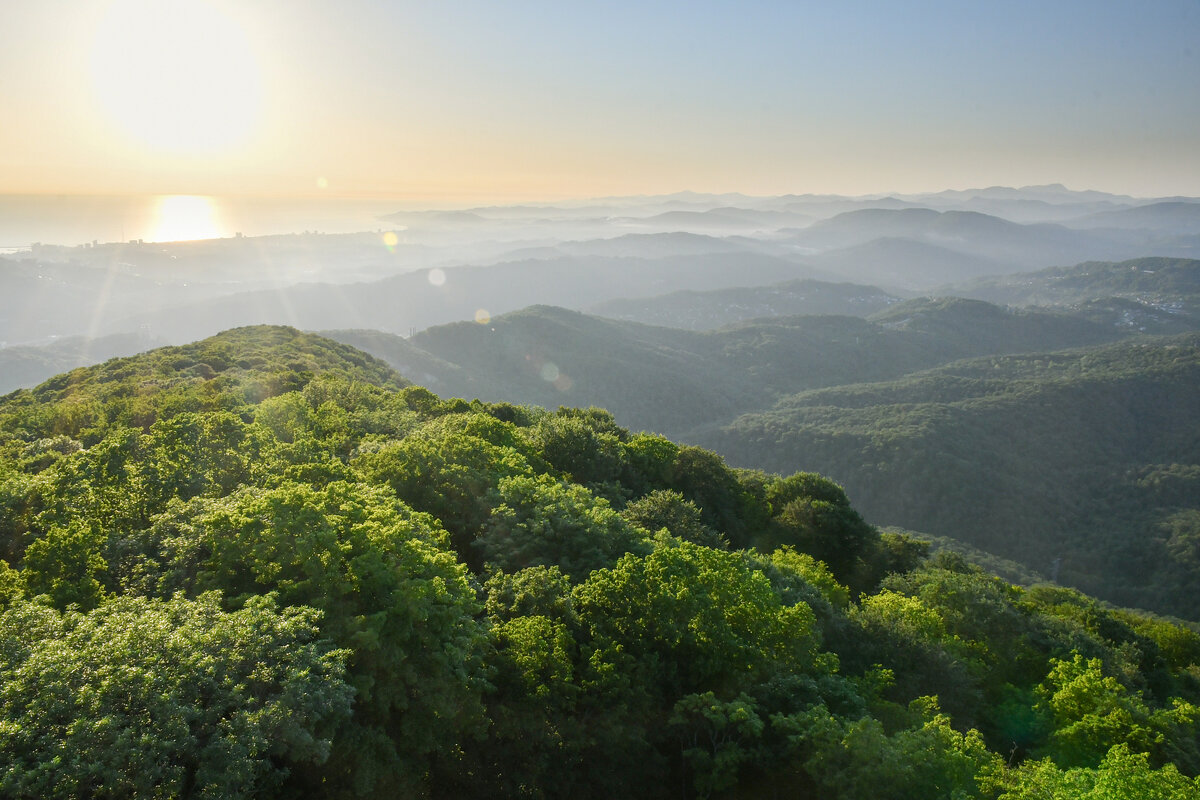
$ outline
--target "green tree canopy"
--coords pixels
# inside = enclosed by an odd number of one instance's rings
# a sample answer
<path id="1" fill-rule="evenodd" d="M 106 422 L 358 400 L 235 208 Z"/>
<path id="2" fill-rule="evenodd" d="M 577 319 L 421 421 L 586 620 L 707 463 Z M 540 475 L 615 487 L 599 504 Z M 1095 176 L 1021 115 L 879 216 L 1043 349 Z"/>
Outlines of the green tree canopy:
<path id="1" fill-rule="evenodd" d="M 330 754 L 330 734 L 349 717 L 353 691 L 343 680 L 347 650 L 333 650 L 318 635 L 319 612 L 297 607 L 279 610 L 270 596 L 253 597 L 239 611 L 223 611 L 218 594 L 210 593 L 193 600 L 179 596 L 166 600 L 119 597 L 86 614 L 75 611 L 62 614 L 34 603 L 18 602 L 0 616 L 0 756 L 0 792 L 9 797 L 145 797 L 250 798 L 278 792 L 291 767 L 323 763 Z"/>

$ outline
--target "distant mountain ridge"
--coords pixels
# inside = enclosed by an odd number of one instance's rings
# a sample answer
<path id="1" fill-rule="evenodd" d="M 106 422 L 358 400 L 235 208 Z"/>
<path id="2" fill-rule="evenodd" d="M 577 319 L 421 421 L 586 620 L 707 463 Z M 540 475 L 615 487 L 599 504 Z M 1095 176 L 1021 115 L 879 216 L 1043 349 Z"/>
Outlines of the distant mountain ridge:
<path id="1" fill-rule="evenodd" d="M 969 277 L 1013 272 L 1013 266 L 994 259 L 963 252 L 941 244 L 904 237 L 881 237 L 864 242 L 805 256 L 806 261 L 848 280 L 873 283 L 899 291 L 921 291 L 940 284 L 963 280 Z"/>
<path id="2" fill-rule="evenodd" d="M 1200 201 L 1191 200 L 1187 201 L 1166 201 L 1092 214 L 1069 222 L 1069 227 L 1084 228 L 1147 228 L 1153 230 L 1180 231 L 1192 233 L 1200 232 Z"/>
<path id="3" fill-rule="evenodd" d="M 108 330 L 133 329 L 135 335 L 109 340 L 129 342 L 143 338 L 172 341 L 256 318 L 320 329 L 369 327 L 402 335 L 447 321 L 498 316 L 528 296 L 540 297 L 549 304 L 571 305 L 626 319 L 696 329 L 710 329 L 755 318 L 831 312 L 864 316 L 900 301 L 898 297 L 875 288 L 813 280 L 802 276 L 810 270 L 795 262 L 762 254 L 733 252 L 651 260 L 569 256 L 553 260 L 535 259 L 490 267 L 458 268 L 410 273 L 380 282 L 345 286 L 311 285 L 276 291 L 239 294 L 156 313 L 152 312 L 104 323 L 104 315 L 87 316 L 89 324 Z M 1006 305 L 1061 307 L 1111 333 L 1180 333 L 1200 326 L 1200 260 L 1151 258 L 1119 262 L 1094 262 L 996 278 L 986 278 L 942 288 L 935 294 L 968 297 Z M 0 365 L 6 356 L 14 366 L 6 374 L 8 388 L 35 383 L 56 369 L 108 355 L 128 355 L 136 350 L 131 344 L 64 363 L 54 349 L 0 350 Z M 683 278 L 710 289 L 660 294 Z M 712 243 L 706 238 L 686 235 L 664 237 L 665 241 Z M 437 370 L 423 371 L 434 378 Z"/>
<path id="4" fill-rule="evenodd" d="M 704 291 L 686 290 L 648 298 L 611 300 L 585 307 L 586 312 L 608 317 L 647 324 L 696 330 L 712 329 L 750 319 L 781 316 L 829 314 L 868 316 L 901 299 L 874 287 L 848 283 L 831 283 L 808 278 L 760 287 L 741 287 Z"/>
<path id="5" fill-rule="evenodd" d="M 550 259 L 567 257 L 622 257 L 655 258 L 708 255 L 720 253 L 739 253 L 753 248 L 728 238 L 720 238 L 704 234 L 679 231 L 666 233 L 627 233 L 615 237 L 561 242 L 556 244 L 517 249 L 503 254 L 496 259 L 498 263 L 539 259 Z"/>
<path id="6" fill-rule="evenodd" d="M 794 244 L 817 252 L 860 245 L 880 238 L 916 240 L 1007 265 L 1006 272 L 1078 262 L 1098 258 L 1128 257 L 1149 254 L 1136 244 L 1122 240 L 1104 232 L 1081 231 L 1049 223 L 1020 224 L 978 212 L 955 210 L 939 211 L 923 208 L 898 209 L 868 209 L 847 212 L 816 223 L 791 237 Z"/>
<path id="7" fill-rule="evenodd" d="M 825 277 L 823 273 L 795 262 L 763 254 L 743 251 L 648 259 L 595 256 L 566 257 L 508 262 L 488 267 L 459 267 L 411 272 L 374 282 L 344 285 L 314 284 L 232 295 L 213 300 L 109 321 L 106 330 L 129 329 L 148 324 L 154 334 L 173 342 L 214 334 L 221 329 L 254 323 L 284 324 L 306 329 L 365 327 L 405 334 L 437 324 L 502 314 L 535 303 L 577 307 L 611 298 L 647 296 L 663 293 L 685 283 L 704 289 L 772 283 L 803 277 Z"/>
<path id="8" fill-rule="evenodd" d="M 1010 305 L 1070 305 L 1100 298 L 1117 297 L 1144 303 L 1162 303 L 1190 307 L 1200 300 L 1200 260 L 1193 259 L 1150 257 L 1117 262 L 1107 261 L 1084 262 L 1070 267 L 1057 267 L 1024 274 L 986 278 L 946 287 L 944 292 Z"/>
<path id="9" fill-rule="evenodd" d="M 918 194 L 752 196 L 687 192 L 658 196 L 595 199 L 548 204 L 402 211 L 371 219 L 373 230 L 328 235 L 312 229 L 293 235 L 235 237 L 187 242 L 92 242 L 74 247 L 39 244 L 0 263 L 0 343 L 43 344 L 56 338 L 139 332 L 144 324 L 165 341 L 185 341 L 236 325 L 279 322 L 307 328 L 374 327 L 402 333 L 487 312 L 494 315 L 539 303 L 581 308 L 610 299 L 765 284 L 800 278 L 868 284 L 896 293 L 922 293 L 977 277 L 1078 263 L 1150 256 L 1181 258 L 1200 254 L 1196 198 L 1135 198 L 1047 185 L 1018 188 L 999 187 Z M 494 283 L 469 271 L 453 273 L 481 286 L 469 302 L 452 288 L 432 294 L 411 276 L 423 270 L 467 270 L 522 263 Z M 17 214 L 25 202 L 48 213 L 76 207 L 0 197 L 0 204 Z M 576 267 L 598 270 L 621 280 L 583 282 Z M 762 261 L 770 257 L 796 266 L 769 274 Z M 638 259 L 636 270 L 591 260 Z M 531 261 L 562 269 L 549 277 Z"/>

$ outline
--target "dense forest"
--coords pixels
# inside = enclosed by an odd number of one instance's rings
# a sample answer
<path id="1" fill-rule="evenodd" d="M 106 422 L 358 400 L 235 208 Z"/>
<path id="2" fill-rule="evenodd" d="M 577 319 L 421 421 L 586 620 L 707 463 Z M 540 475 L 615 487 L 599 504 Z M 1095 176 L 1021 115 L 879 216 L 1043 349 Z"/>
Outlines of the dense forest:
<path id="1" fill-rule="evenodd" d="M 1192 798 L 1200 791 L 1200 638 L 1193 625 L 1112 607 L 1053 583 L 1019 588 L 921 540 L 867 525 L 841 487 L 816 473 L 780 475 L 729 467 L 713 452 L 620 427 L 607 411 L 442 399 L 357 349 L 293 329 L 259 327 L 73 371 L 0 399 L 0 790 L 8 797 L 637 797 L 788 796 L 834 798 Z"/>
<path id="2" fill-rule="evenodd" d="M 816 390 L 791 396 L 769 411 L 749 414 L 701 439 L 736 462 L 777 470 L 814 468 L 843 482 L 868 517 L 920 531 L 962 539 L 1031 568 L 1116 603 L 1200 619 L 1195 588 L 1200 580 L 1200 434 L 1196 415 L 1200 378 L 1200 334 L 1169 337 L 1141 337 L 1103 347 L 966 360 L 892 381 Z"/>

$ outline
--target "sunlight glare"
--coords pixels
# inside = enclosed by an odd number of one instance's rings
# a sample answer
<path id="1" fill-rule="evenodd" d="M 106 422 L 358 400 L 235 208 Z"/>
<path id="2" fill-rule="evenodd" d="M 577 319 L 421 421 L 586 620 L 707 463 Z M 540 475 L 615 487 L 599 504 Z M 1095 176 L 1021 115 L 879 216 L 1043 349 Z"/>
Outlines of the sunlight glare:
<path id="1" fill-rule="evenodd" d="M 160 197 L 156 207 L 157 227 L 151 237 L 153 241 L 164 242 L 187 241 L 201 239 L 221 238 L 225 234 L 218 220 L 214 201 L 211 197 L 177 195 Z"/>
<path id="2" fill-rule="evenodd" d="M 108 7 L 96 30 L 92 59 L 92 81 L 97 100 L 113 121 L 129 134 L 154 148 L 184 154 L 195 154 L 226 150 L 244 142 L 253 133 L 261 108 L 259 69 L 251 44 L 237 22 L 206 0 L 117 0 Z"/>

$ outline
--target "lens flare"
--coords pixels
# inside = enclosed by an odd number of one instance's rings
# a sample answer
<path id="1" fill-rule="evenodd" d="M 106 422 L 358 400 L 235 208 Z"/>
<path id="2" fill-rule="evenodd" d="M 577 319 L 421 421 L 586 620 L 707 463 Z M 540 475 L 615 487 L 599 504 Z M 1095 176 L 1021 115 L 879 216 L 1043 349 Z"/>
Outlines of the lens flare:
<path id="1" fill-rule="evenodd" d="M 491 319 L 489 312 L 485 309 L 480 308 L 475 313 L 474 318 L 476 322 L 482 325 L 486 325 L 490 323 Z"/>
<path id="2" fill-rule="evenodd" d="M 443 286 L 446 280 L 446 274 L 441 268 L 434 268 L 429 271 L 427 275 L 429 283 L 435 286 Z"/>

